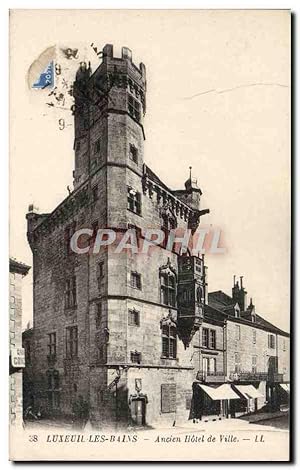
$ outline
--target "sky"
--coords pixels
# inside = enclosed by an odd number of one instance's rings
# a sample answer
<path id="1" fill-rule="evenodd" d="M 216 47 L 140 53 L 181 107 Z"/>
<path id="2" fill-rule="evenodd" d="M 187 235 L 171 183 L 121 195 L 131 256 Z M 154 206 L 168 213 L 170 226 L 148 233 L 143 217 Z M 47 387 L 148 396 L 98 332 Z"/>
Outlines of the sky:
<path id="1" fill-rule="evenodd" d="M 72 173 L 74 165 L 73 144 L 74 131 L 71 113 L 66 110 L 51 109 L 46 104 L 49 99 L 48 90 L 31 90 L 28 85 L 28 70 L 46 49 L 53 46 L 64 69 L 64 76 L 70 81 L 78 64 L 63 59 L 59 50 L 65 47 L 79 48 L 80 57 L 91 61 L 93 70 L 100 63 L 90 45 L 93 41 L 100 49 L 107 43 L 114 43 L 115 55 L 120 56 L 121 46 L 127 46 L 132 50 L 134 63 L 144 62 L 147 69 L 147 113 L 145 117 L 145 162 L 170 188 L 183 189 L 190 167 L 202 191 L 201 207 L 210 209 L 210 214 L 203 216 L 203 224 L 221 228 L 226 253 L 222 255 L 206 255 L 209 291 L 220 289 L 230 294 L 234 275 L 243 275 L 248 298 L 252 297 L 258 313 L 285 330 L 289 329 L 290 215 L 290 49 L 289 13 L 285 11 L 119 11 L 30 11 L 20 10 L 11 14 L 10 112 L 10 255 L 32 266 L 32 256 L 26 237 L 26 214 L 29 204 L 33 203 L 43 212 L 50 212 L 68 194 L 67 186 L 72 186 Z M 24 327 L 32 316 L 32 272 L 24 278 L 23 291 Z M 58 121 L 63 117 L 67 126 L 59 131 Z"/>

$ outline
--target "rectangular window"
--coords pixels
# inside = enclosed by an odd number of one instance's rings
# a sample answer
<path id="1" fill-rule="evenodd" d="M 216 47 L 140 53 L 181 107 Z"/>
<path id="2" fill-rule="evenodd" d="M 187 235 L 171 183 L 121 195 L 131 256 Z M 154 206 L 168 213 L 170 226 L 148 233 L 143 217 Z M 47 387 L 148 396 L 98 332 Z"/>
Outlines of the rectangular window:
<path id="1" fill-rule="evenodd" d="M 139 247 L 141 246 L 141 242 L 143 237 L 142 233 L 142 229 L 139 227 L 133 224 L 128 224 L 128 229 L 134 234 L 135 234 L 137 242 L 137 246 Z"/>
<path id="2" fill-rule="evenodd" d="M 174 324 L 164 323 L 162 326 L 162 356 L 165 358 L 175 359 L 177 354 L 177 333 L 176 328 Z"/>
<path id="3" fill-rule="evenodd" d="M 102 261 L 97 264 L 96 272 L 97 278 L 98 289 L 101 289 L 101 283 L 104 278 L 104 261 Z"/>
<path id="4" fill-rule="evenodd" d="M 283 339 L 283 351 L 286 351 L 286 341 L 287 340 Z"/>
<path id="5" fill-rule="evenodd" d="M 67 358 L 70 358 L 77 357 L 78 353 L 78 330 L 77 326 L 73 326 L 71 327 L 67 327 L 66 330 L 66 352 Z"/>
<path id="6" fill-rule="evenodd" d="M 93 186 L 92 191 L 92 201 L 95 202 L 97 201 L 98 197 L 98 185 L 94 185 L 96 186 Z"/>
<path id="7" fill-rule="evenodd" d="M 97 351 L 97 359 L 100 361 L 104 361 L 106 360 L 105 355 L 105 346 L 102 344 L 98 344 Z"/>
<path id="8" fill-rule="evenodd" d="M 132 117 L 138 121 L 140 121 L 141 115 L 141 106 L 140 104 L 132 95 L 128 94 L 128 109 L 129 113 Z"/>
<path id="9" fill-rule="evenodd" d="M 76 278 L 74 275 L 72 278 L 67 280 L 65 286 L 65 308 L 72 308 L 76 306 L 77 304 L 77 297 L 76 282 Z"/>
<path id="10" fill-rule="evenodd" d="M 92 234 L 90 238 L 90 247 L 93 247 L 96 240 L 97 235 L 99 227 L 99 223 L 98 221 L 94 221 L 92 224 L 91 228 L 92 230 Z"/>
<path id="11" fill-rule="evenodd" d="M 214 375 L 216 372 L 216 358 L 210 358 L 209 363 L 209 371 L 210 375 Z"/>
<path id="12" fill-rule="evenodd" d="M 176 304 L 176 287 L 175 276 L 172 274 L 165 272 L 166 273 L 161 273 L 160 277 L 161 285 L 161 302 L 166 305 L 175 306 Z"/>
<path id="13" fill-rule="evenodd" d="M 269 334 L 268 337 L 268 348 L 273 349 L 275 349 L 275 336 L 273 334 Z"/>
<path id="14" fill-rule="evenodd" d="M 202 370 L 204 375 L 206 376 L 209 372 L 209 358 L 207 357 L 203 357 L 202 362 Z"/>
<path id="15" fill-rule="evenodd" d="M 57 409 L 60 407 L 60 384 L 59 373 L 56 369 L 52 371 L 48 371 L 47 374 L 48 389 L 47 391 L 49 408 L 52 410 Z"/>
<path id="16" fill-rule="evenodd" d="M 188 391 L 186 391 L 185 394 L 185 401 L 186 407 L 185 405 L 186 410 L 190 410 L 192 405 L 192 392 Z"/>
<path id="17" fill-rule="evenodd" d="M 53 333 L 48 334 L 48 354 L 51 358 L 52 357 L 56 356 L 56 334 L 55 332 Z"/>
<path id="18" fill-rule="evenodd" d="M 209 347 L 209 332 L 208 328 L 202 328 L 202 347 L 207 348 Z"/>
<path id="19" fill-rule="evenodd" d="M 66 227 L 65 230 L 65 250 L 68 255 L 72 253 L 73 252 L 71 248 L 71 240 L 76 230 L 76 222 L 73 222 L 73 223 Z"/>
<path id="20" fill-rule="evenodd" d="M 24 344 L 25 352 L 25 362 L 26 366 L 30 364 L 31 364 L 31 345 L 30 341 L 26 341 Z"/>
<path id="21" fill-rule="evenodd" d="M 127 208 L 131 211 L 139 215 L 141 214 L 141 194 L 132 188 L 128 186 L 127 191 Z"/>
<path id="22" fill-rule="evenodd" d="M 252 356 L 252 373 L 256 373 L 257 371 L 257 356 Z"/>
<path id="23" fill-rule="evenodd" d="M 130 144 L 130 151 L 129 155 L 131 160 L 135 163 L 137 164 L 138 162 L 138 149 L 132 144 Z"/>
<path id="24" fill-rule="evenodd" d="M 239 373 L 240 371 L 240 355 L 239 353 L 235 353 L 235 373 Z"/>
<path id="25" fill-rule="evenodd" d="M 241 332 L 240 325 L 235 325 L 235 338 L 238 342 L 241 338 Z"/>
<path id="26" fill-rule="evenodd" d="M 100 329 L 101 325 L 102 315 L 102 303 L 100 302 L 98 303 L 97 303 L 95 307 L 96 309 L 95 319 L 96 329 Z"/>
<path id="27" fill-rule="evenodd" d="M 76 143 L 76 151 L 80 150 L 81 143 L 79 139 Z"/>
<path id="28" fill-rule="evenodd" d="M 168 413 L 175 412 L 176 410 L 176 384 L 162 384 L 161 387 L 161 409 L 162 413 Z"/>
<path id="29" fill-rule="evenodd" d="M 94 142 L 93 149 L 93 153 L 96 154 L 100 153 L 100 138 L 99 138 Z"/>
<path id="30" fill-rule="evenodd" d="M 210 349 L 216 349 L 216 331 L 214 330 L 209 330 L 209 345 Z"/>
<path id="31" fill-rule="evenodd" d="M 256 330 L 253 330 L 252 335 L 253 340 L 253 344 L 256 344 Z"/>
<path id="32" fill-rule="evenodd" d="M 140 291 L 142 287 L 141 280 L 141 274 L 140 274 L 136 272 L 131 272 L 130 284 L 132 288 L 140 289 Z"/>
<path id="33" fill-rule="evenodd" d="M 134 309 L 130 309 L 129 311 L 128 309 L 128 324 L 131 326 L 140 326 L 140 312 Z"/>
<path id="34" fill-rule="evenodd" d="M 137 351 L 131 351 L 130 356 L 131 362 L 134 363 L 140 364 L 141 362 L 141 353 Z"/>

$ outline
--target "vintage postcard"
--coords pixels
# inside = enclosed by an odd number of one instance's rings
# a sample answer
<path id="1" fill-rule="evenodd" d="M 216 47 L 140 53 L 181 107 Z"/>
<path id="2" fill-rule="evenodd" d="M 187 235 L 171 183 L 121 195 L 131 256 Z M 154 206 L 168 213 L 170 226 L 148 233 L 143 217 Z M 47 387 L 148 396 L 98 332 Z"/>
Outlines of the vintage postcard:
<path id="1" fill-rule="evenodd" d="M 269 461 L 290 461 L 290 329 L 291 13 L 286 10 L 11 10 L 10 15 L 10 363 L 10 460 Z"/>

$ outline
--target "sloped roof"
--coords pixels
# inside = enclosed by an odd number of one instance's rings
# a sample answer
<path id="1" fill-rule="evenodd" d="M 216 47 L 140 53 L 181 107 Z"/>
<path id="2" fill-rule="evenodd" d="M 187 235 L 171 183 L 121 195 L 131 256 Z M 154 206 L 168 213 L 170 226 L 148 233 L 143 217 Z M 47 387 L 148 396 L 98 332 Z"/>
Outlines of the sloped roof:
<path id="1" fill-rule="evenodd" d="M 232 298 L 221 290 L 215 291 L 208 294 L 208 302 L 210 307 L 216 311 L 223 313 L 224 316 L 232 321 L 239 323 L 251 324 L 252 327 L 257 327 L 271 332 L 275 334 L 279 334 L 285 336 L 289 336 L 289 333 L 282 330 L 263 318 L 262 316 L 255 312 L 255 322 L 252 321 L 252 316 L 250 312 L 246 310 L 240 312 L 240 317 L 235 317 L 235 313 L 234 308 L 235 304 L 236 304 Z M 209 317 L 209 311 L 207 311 L 208 315 Z"/>
<path id="2" fill-rule="evenodd" d="M 154 182 L 166 190 L 171 193 L 173 193 L 173 191 L 166 185 L 161 180 L 146 164 L 145 167 L 145 168 L 147 176 Z"/>

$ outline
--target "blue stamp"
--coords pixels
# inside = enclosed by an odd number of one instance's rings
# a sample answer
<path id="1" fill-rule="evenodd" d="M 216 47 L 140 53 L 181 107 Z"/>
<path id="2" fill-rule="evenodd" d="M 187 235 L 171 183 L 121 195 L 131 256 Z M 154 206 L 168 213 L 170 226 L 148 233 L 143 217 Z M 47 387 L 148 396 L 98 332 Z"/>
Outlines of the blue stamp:
<path id="1" fill-rule="evenodd" d="M 38 79 L 32 86 L 32 88 L 43 89 L 47 87 L 53 88 L 54 84 L 54 63 L 52 60 L 48 65 L 46 69 L 41 73 Z"/>

